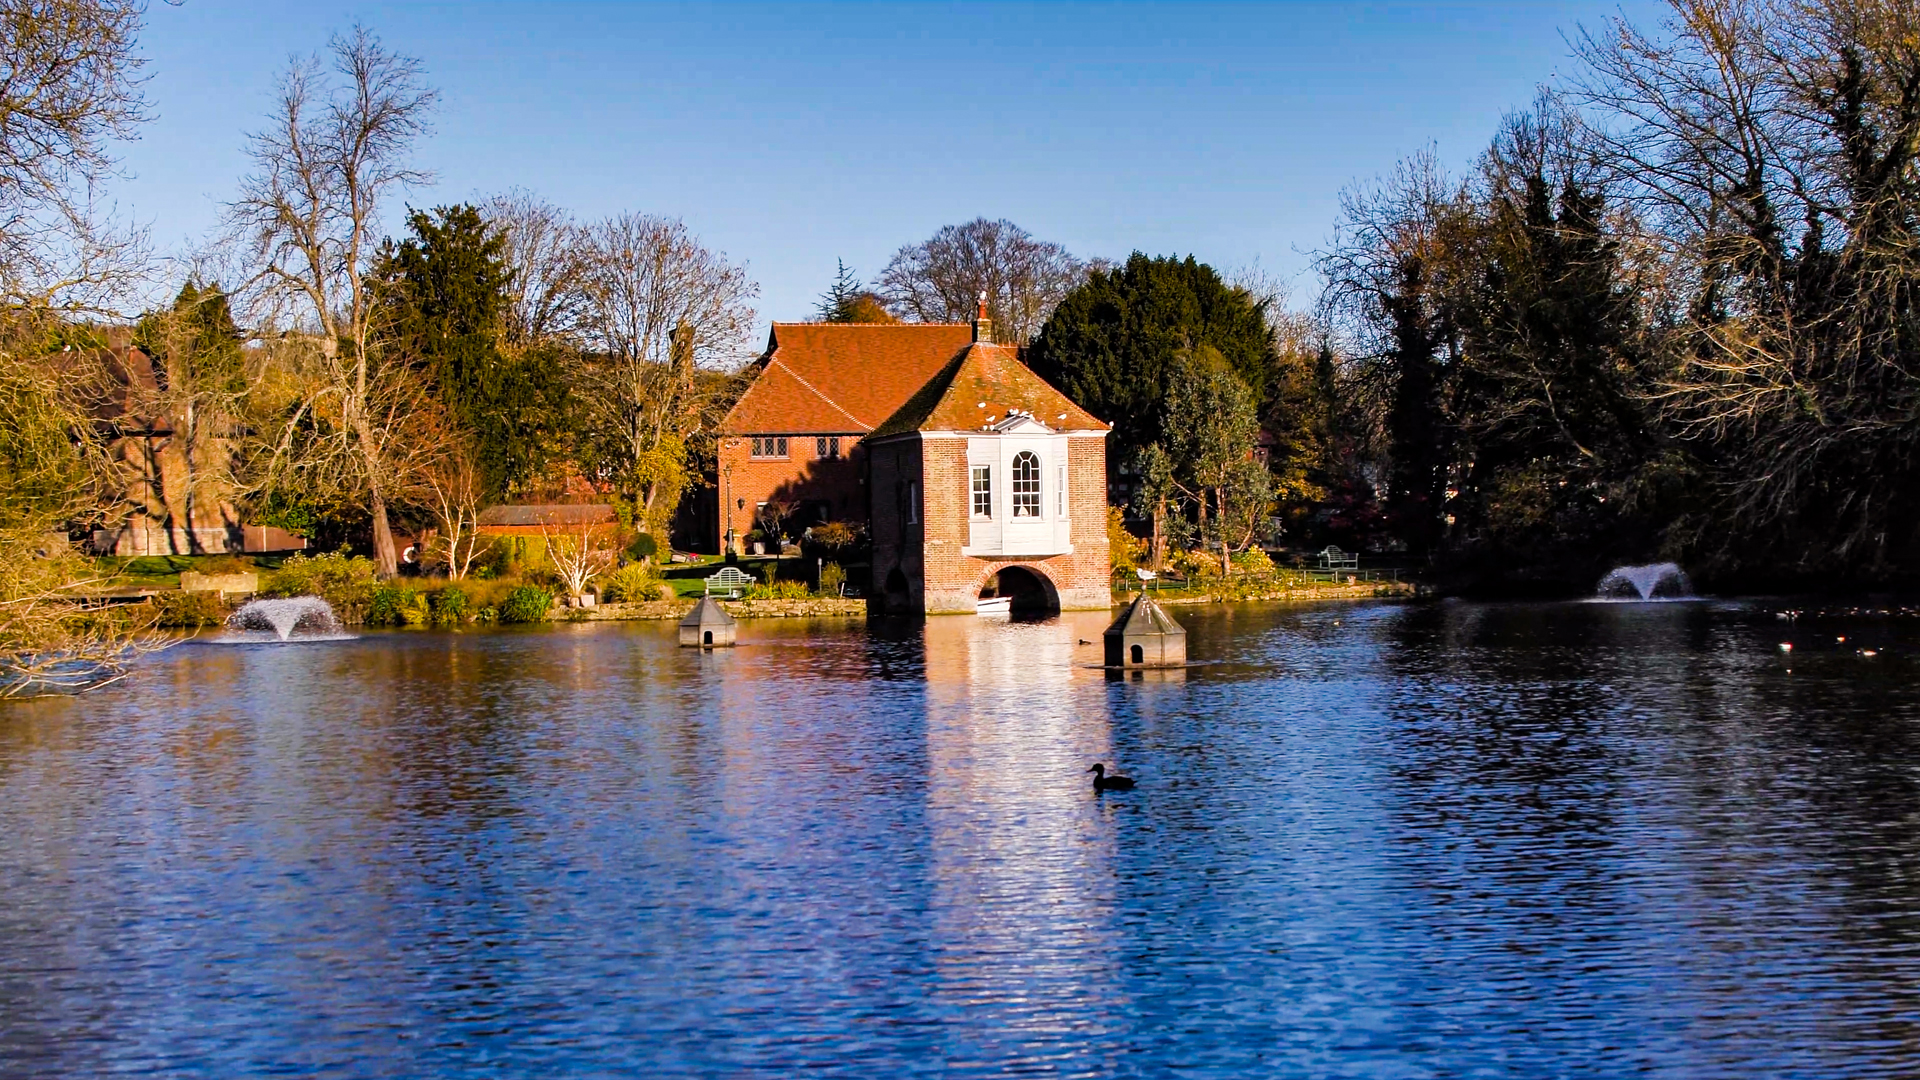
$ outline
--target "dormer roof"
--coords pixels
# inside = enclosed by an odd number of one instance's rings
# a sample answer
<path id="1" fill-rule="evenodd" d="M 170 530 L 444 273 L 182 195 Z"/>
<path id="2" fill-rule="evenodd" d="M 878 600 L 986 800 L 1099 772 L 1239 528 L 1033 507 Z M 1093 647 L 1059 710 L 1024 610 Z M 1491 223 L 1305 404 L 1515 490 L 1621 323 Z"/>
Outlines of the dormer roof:
<path id="1" fill-rule="evenodd" d="M 978 341 L 966 347 L 905 402 L 895 413 L 873 429 L 870 438 L 930 431 L 964 432 L 1011 431 L 1035 424 L 1049 431 L 1107 432 L 1111 428 L 1081 408 L 1019 361 L 1016 349 Z"/>

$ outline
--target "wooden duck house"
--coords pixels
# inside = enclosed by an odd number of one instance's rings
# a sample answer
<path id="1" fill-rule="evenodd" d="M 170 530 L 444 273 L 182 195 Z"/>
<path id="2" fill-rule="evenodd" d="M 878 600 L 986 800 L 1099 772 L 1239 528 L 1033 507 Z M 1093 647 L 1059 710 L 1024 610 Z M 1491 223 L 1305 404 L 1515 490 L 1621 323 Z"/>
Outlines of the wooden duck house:
<path id="1" fill-rule="evenodd" d="M 679 624 L 679 644 L 684 647 L 703 647 L 732 646 L 736 643 L 737 621 L 709 596 L 702 598 Z"/>
<path id="2" fill-rule="evenodd" d="M 1104 663 L 1109 668 L 1183 667 L 1187 660 L 1186 631 L 1143 592 L 1109 627 L 1104 634 Z"/>

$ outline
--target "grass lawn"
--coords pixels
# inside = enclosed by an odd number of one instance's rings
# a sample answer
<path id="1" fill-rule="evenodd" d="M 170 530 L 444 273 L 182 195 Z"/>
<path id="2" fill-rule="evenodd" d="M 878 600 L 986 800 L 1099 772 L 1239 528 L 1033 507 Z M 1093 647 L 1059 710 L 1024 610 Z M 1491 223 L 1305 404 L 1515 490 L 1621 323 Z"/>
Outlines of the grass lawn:
<path id="1" fill-rule="evenodd" d="M 103 586 L 113 588 L 129 588 L 178 589 L 181 572 L 193 570 L 215 560 L 230 565 L 235 559 L 262 573 L 277 568 L 285 558 L 281 556 L 241 556 L 219 555 L 196 556 L 182 555 L 158 555 L 133 557 L 105 556 L 92 558 Z"/>
<path id="2" fill-rule="evenodd" d="M 813 559 L 801 557 L 755 556 L 738 556 L 734 565 L 757 580 L 765 583 L 771 570 L 780 580 L 793 580 L 813 584 L 817 570 Z M 705 594 L 705 579 L 719 572 L 725 564 L 721 556 L 700 556 L 696 562 L 670 565 L 661 569 L 661 576 L 682 598 L 697 598 Z M 855 564 L 845 567 L 849 583 L 862 583 L 866 581 L 867 568 L 865 564 Z"/>

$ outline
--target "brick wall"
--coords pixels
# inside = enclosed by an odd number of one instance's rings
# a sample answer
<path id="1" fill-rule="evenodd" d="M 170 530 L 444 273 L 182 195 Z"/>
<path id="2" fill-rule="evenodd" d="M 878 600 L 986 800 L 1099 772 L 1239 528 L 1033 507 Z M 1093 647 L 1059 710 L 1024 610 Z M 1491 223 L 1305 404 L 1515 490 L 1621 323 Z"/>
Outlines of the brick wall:
<path id="1" fill-rule="evenodd" d="M 1073 552 L 1047 558 L 984 559 L 960 554 L 967 540 L 969 515 L 965 438 L 908 439 L 886 442 L 871 449 L 873 576 L 870 595 L 883 611 L 971 614 L 980 588 L 988 576 L 1008 566 L 1023 566 L 1044 576 L 1052 585 L 1063 611 L 1109 608 L 1111 563 L 1106 531 L 1106 469 L 1104 436 L 1070 439 L 1068 479 Z M 898 511 L 896 492 L 916 477 L 922 480 L 920 525 L 907 524 Z M 905 597 L 886 595 L 886 578 L 897 567 L 907 584 Z"/>
<path id="2" fill-rule="evenodd" d="M 751 436 L 722 436 L 718 452 L 717 471 L 720 490 L 718 536 L 723 544 L 729 527 L 740 542 L 753 527 L 759 504 L 777 498 L 798 504 L 817 500 L 828 504 L 830 520 L 865 523 L 868 512 L 868 500 L 856 454 L 864 454 L 856 435 L 841 434 L 839 459 L 818 458 L 815 435 L 789 435 L 789 456 L 785 459 L 753 459 Z"/>
<path id="3" fill-rule="evenodd" d="M 917 438 L 883 442 L 867 449 L 871 503 L 870 536 L 872 544 L 871 575 L 868 591 L 871 609 L 896 613 L 920 611 L 919 601 L 924 581 L 924 569 L 921 553 L 922 526 L 909 524 L 901 511 L 909 482 L 919 480 L 921 444 Z M 887 583 L 896 570 L 901 575 L 903 588 L 889 591 Z"/>

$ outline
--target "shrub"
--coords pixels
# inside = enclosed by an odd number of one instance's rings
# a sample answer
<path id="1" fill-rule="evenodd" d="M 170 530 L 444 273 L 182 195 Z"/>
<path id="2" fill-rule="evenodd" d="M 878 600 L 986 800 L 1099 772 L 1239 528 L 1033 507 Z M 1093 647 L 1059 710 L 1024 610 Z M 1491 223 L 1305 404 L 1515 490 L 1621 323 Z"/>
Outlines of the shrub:
<path id="1" fill-rule="evenodd" d="M 766 585 L 754 585 L 745 592 L 745 599 L 773 599 L 778 600 L 811 598 L 811 591 L 804 582 L 779 580 Z"/>
<path id="2" fill-rule="evenodd" d="M 262 582 L 261 593 L 268 597 L 319 596 L 328 602 L 341 622 L 348 624 L 366 623 L 376 584 L 375 564 L 364 558 L 351 558 L 337 552 L 311 557 L 300 554 L 291 557 Z"/>
<path id="3" fill-rule="evenodd" d="M 533 623 L 545 620 L 553 602 L 553 594 L 546 589 L 529 585 L 513 588 L 505 597 L 498 610 L 499 622 L 515 624 Z"/>
<path id="4" fill-rule="evenodd" d="M 642 532 L 635 535 L 625 550 L 626 557 L 635 562 L 644 562 L 655 557 L 658 552 L 659 547 L 654 537 L 647 533 Z"/>
<path id="5" fill-rule="evenodd" d="M 152 601 L 157 611 L 157 626 L 171 628 L 197 628 L 222 624 L 228 613 L 227 606 L 217 592 L 161 592 L 154 596 Z"/>
<path id="6" fill-rule="evenodd" d="M 829 562 L 822 564 L 819 573 L 819 593 L 824 596 L 839 596 L 846 579 L 845 569 L 837 563 Z"/>
<path id="7" fill-rule="evenodd" d="M 1107 530 L 1113 573 L 1132 576 L 1145 552 L 1145 543 L 1137 538 L 1125 527 L 1123 510 L 1116 506 L 1108 506 Z"/>
<path id="8" fill-rule="evenodd" d="M 657 594 L 656 579 L 650 568 L 637 564 L 631 564 L 614 572 L 603 581 L 601 592 L 602 598 L 610 602 L 638 602 L 653 599 Z"/>
<path id="9" fill-rule="evenodd" d="M 367 626 L 396 626 L 406 623 L 405 610 L 410 604 L 412 598 L 407 590 L 400 586 L 392 584 L 380 584 L 372 587 L 369 600 L 362 621 Z"/>
<path id="10" fill-rule="evenodd" d="M 821 546 L 829 550 L 840 550 L 851 546 L 859 539 L 860 533 L 858 528 L 845 522 L 834 521 L 815 526 L 812 531 L 812 539 Z"/>
<path id="11" fill-rule="evenodd" d="M 1235 574 L 1263 580 L 1273 578 L 1276 573 L 1276 567 L 1266 552 L 1257 546 L 1231 556 L 1231 561 Z"/>
<path id="12" fill-rule="evenodd" d="M 459 584 L 448 584 L 432 596 L 432 620 L 435 625 L 456 625 L 465 620 L 469 610 L 469 595 Z"/>

